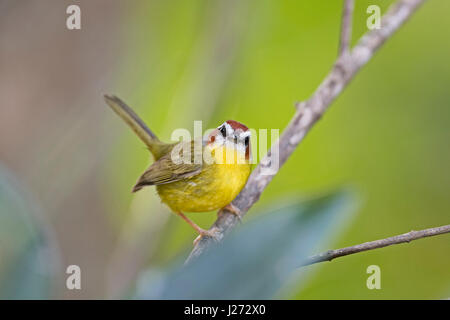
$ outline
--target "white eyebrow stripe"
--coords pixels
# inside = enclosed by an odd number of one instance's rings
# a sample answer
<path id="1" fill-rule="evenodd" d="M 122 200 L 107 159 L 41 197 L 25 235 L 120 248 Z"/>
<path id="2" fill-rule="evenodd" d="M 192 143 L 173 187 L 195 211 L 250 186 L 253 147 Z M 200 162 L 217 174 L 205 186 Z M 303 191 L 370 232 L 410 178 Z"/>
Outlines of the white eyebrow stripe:
<path id="1" fill-rule="evenodd" d="M 242 132 L 240 135 L 241 139 L 242 138 L 250 137 L 251 135 L 251 131 L 244 131 L 246 132 Z"/>
<path id="2" fill-rule="evenodd" d="M 225 125 L 226 130 L 227 134 L 227 135 L 231 135 L 234 131 L 230 124 L 229 125 L 226 121 L 223 125 Z"/>

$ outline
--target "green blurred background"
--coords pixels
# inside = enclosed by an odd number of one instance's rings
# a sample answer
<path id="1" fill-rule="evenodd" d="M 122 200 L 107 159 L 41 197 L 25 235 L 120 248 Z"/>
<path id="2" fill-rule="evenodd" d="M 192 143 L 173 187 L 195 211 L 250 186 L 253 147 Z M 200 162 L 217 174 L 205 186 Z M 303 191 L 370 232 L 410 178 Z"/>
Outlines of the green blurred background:
<path id="1" fill-rule="evenodd" d="M 330 69 L 337 53 L 342 1 L 248 0 L 155 1 L 81 0 L 82 30 L 70 31 L 65 28 L 66 9 L 73 1 L 47 0 L 0 0 L 0 94 L 3 100 L 0 110 L 0 160 L 3 168 L 29 196 L 26 201 L 49 236 L 60 261 L 51 275 L 53 287 L 50 297 L 69 298 L 99 298 L 122 297 L 132 288 L 140 272 L 146 268 L 163 268 L 186 253 L 195 237 L 191 228 L 161 205 L 153 187 L 132 195 L 130 191 L 140 173 L 150 164 L 149 155 L 143 145 L 103 102 L 103 93 L 115 93 L 136 110 L 160 138 L 168 141 L 173 129 L 183 127 L 193 131 L 193 120 L 202 120 L 205 128 L 214 127 L 228 119 L 236 119 L 255 129 L 283 129 L 294 113 L 294 103 L 309 97 Z M 335 248 L 449 223 L 450 195 L 450 107 L 450 80 L 449 1 L 430 0 L 389 40 L 342 94 L 291 157 L 244 220 L 251 219 L 264 207 L 293 198 L 304 198 L 343 186 L 353 186 L 361 196 L 361 207 L 342 235 L 330 245 Z M 332 262 L 308 267 L 308 281 L 285 298 L 314 299 L 345 299 L 446 298 L 450 296 L 450 243 L 448 235 L 341 258 Z M 14 265 L 17 233 L 12 227 L 1 230 L 0 277 L 9 278 L 8 271 Z M 366 32 L 367 6 L 378 3 L 384 13 L 393 1 L 357 0 L 355 4 L 353 42 Z M 65 290 L 66 265 L 78 264 L 82 271 L 82 290 Z M 373 264 L 381 266 L 382 290 L 368 290 L 366 268 Z M 208 226 L 215 220 L 215 213 L 189 215 L 201 226 Z M 9 210 L 3 197 L 0 210 Z"/>

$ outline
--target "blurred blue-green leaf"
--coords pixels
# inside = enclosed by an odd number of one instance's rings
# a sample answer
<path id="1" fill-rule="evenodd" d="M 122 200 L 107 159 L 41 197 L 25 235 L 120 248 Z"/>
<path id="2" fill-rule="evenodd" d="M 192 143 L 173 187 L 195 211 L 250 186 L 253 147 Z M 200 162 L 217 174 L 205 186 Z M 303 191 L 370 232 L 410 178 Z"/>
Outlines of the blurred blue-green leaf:
<path id="1" fill-rule="evenodd" d="M 340 222 L 352 211 L 353 197 L 350 192 L 337 192 L 324 197 L 292 205 L 279 209 L 273 210 L 255 221 L 244 225 L 228 236 L 223 243 L 217 245 L 186 266 L 177 266 L 171 271 L 166 274 L 151 273 L 143 283 L 138 284 L 137 298 L 146 299 L 267 299 L 273 297 L 292 273 L 307 257 L 311 255 L 321 242 L 334 232 Z"/>
<path id="2" fill-rule="evenodd" d="M 38 204 L 21 188 L 16 180 L 4 167 L 0 165 L 0 232 L 1 236 L 0 257 L 0 299 L 41 299 L 50 298 L 52 293 L 52 277 L 56 262 L 54 254 L 49 248 L 48 235 L 45 231 L 42 224 L 37 222 L 36 215 L 38 211 Z"/>

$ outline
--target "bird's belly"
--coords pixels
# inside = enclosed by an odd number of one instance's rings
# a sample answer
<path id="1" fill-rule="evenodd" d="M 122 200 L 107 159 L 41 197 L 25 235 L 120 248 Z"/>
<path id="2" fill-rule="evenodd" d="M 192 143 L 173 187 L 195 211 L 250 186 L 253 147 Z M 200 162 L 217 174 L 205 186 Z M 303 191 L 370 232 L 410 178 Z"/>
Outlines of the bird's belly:
<path id="1" fill-rule="evenodd" d="M 244 186 L 250 173 L 250 164 L 217 164 L 207 167 L 198 175 L 191 178 L 167 184 L 157 186 L 157 190 L 162 202 L 166 203 L 174 212 L 203 212 L 215 210 L 224 207 L 234 199 Z"/>

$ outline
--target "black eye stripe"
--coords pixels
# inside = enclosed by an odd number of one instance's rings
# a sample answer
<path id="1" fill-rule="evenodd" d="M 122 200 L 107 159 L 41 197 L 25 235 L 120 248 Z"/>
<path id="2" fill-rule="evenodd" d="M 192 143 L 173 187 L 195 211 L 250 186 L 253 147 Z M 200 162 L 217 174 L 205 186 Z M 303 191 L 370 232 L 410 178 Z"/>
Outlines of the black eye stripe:
<path id="1" fill-rule="evenodd" d="M 226 131 L 226 127 L 224 126 L 220 127 L 219 129 L 223 137 L 226 137 L 227 132 Z"/>
<path id="2" fill-rule="evenodd" d="M 248 136 L 246 137 L 245 138 L 244 142 L 246 147 L 247 146 L 249 145 L 249 137 Z"/>

